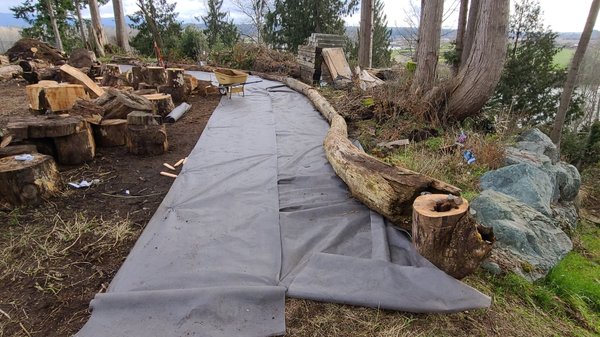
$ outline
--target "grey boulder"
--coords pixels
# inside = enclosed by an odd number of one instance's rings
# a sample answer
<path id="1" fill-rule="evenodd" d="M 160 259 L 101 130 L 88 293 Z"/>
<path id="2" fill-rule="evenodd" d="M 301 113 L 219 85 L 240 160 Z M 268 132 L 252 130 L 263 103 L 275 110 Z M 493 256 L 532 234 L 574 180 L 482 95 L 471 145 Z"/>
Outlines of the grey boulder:
<path id="1" fill-rule="evenodd" d="M 558 162 L 560 158 L 559 154 L 559 150 L 549 137 L 538 129 L 537 128 L 533 128 L 522 133 L 519 137 L 516 146 L 519 149 L 528 151 L 542 155 L 548 156 L 553 164 Z"/>

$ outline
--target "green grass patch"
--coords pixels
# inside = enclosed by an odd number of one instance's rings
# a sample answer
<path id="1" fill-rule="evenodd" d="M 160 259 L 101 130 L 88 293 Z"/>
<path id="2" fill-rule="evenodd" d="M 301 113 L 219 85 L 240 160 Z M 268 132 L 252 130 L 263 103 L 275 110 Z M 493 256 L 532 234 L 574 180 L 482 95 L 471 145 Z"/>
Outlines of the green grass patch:
<path id="1" fill-rule="evenodd" d="M 564 48 L 558 53 L 554 56 L 554 64 L 558 66 L 563 68 L 567 68 L 569 65 L 574 54 L 574 49 L 570 49 Z"/>

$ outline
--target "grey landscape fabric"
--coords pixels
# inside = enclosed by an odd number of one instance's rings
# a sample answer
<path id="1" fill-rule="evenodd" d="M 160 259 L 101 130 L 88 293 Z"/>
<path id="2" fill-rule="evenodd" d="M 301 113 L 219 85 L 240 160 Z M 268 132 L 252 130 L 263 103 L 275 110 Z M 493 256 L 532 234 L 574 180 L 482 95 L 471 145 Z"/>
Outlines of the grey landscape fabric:
<path id="1" fill-rule="evenodd" d="M 111 283 L 106 293 L 97 294 L 91 303 L 92 317 L 76 336 L 265 336 L 282 335 L 285 331 L 284 296 L 414 312 L 452 312 L 490 306 L 490 298 L 440 271 L 415 252 L 406 234 L 388 225 L 383 218 L 351 197 L 345 185 L 336 175 L 326 159 L 322 143 L 329 126 L 303 95 L 285 88 L 267 89 L 280 83 L 266 81 L 246 87 L 246 97 L 222 98 L 182 171 Z"/>

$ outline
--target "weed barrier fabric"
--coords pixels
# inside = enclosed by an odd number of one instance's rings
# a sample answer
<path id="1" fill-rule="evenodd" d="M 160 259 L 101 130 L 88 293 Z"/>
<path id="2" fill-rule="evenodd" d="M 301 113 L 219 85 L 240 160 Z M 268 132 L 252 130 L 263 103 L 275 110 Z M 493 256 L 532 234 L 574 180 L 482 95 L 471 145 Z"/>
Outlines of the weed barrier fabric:
<path id="1" fill-rule="evenodd" d="M 91 303 L 92 317 L 76 336 L 276 336 L 285 333 L 285 296 L 412 312 L 453 312 L 490 306 L 490 297 L 448 276 L 417 254 L 406 234 L 392 227 L 381 217 L 351 197 L 345 185 L 335 174 L 324 154 L 322 143 L 329 126 L 303 95 L 286 89 L 266 90 L 279 83 L 265 81 L 246 87 L 246 96 L 222 99 L 178 177 L 105 293 L 97 294 Z"/>

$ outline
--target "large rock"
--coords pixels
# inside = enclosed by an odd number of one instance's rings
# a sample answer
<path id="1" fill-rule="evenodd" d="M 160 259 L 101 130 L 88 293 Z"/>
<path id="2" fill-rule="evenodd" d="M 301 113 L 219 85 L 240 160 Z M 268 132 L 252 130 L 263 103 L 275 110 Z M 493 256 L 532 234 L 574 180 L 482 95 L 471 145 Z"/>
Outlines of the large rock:
<path id="1" fill-rule="evenodd" d="M 548 164 L 552 165 L 550 158 L 545 155 L 525 150 L 520 149 L 515 147 L 507 147 L 505 150 L 505 166 L 512 165 L 523 163 L 526 163 L 536 167 L 541 167 Z"/>
<path id="2" fill-rule="evenodd" d="M 529 164 L 523 163 L 501 168 L 497 170 L 488 172 L 481 177 L 480 186 L 483 190 L 492 190 L 506 194 L 537 210 L 547 216 L 552 216 L 550 205 L 555 194 L 555 178 L 551 178 L 546 172 Z"/>
<path id="3" fill-rule="evenodd" d="M 560 158 L 558 148 L 553 143 L 550 138 L 538 129 L 534 128 L 524 132 L 518 137 L 518 141 L 516 145 L 518 149 L 524 150 L 543 155 L 547 156 L 551 161 L 554 164 L 558 162 Z"/>
<path id="4" fill-rule="evenodd" d="M 522 262 L 514 264 L 513 270 L 529 279 L 534 280 L 542 277 L 572 249 L 572 243 L 568 236 L 559 228 L 560 224 L 552 218 L 527 205 L 521 201 L 507 195 L 490 189 L 484 191 L 472 201 L 471 207 L 475 212 L 476 219 L 483 225 L 493 227 L 497 240 L 495 248 L 505 252 L 516 260 Z"/>

